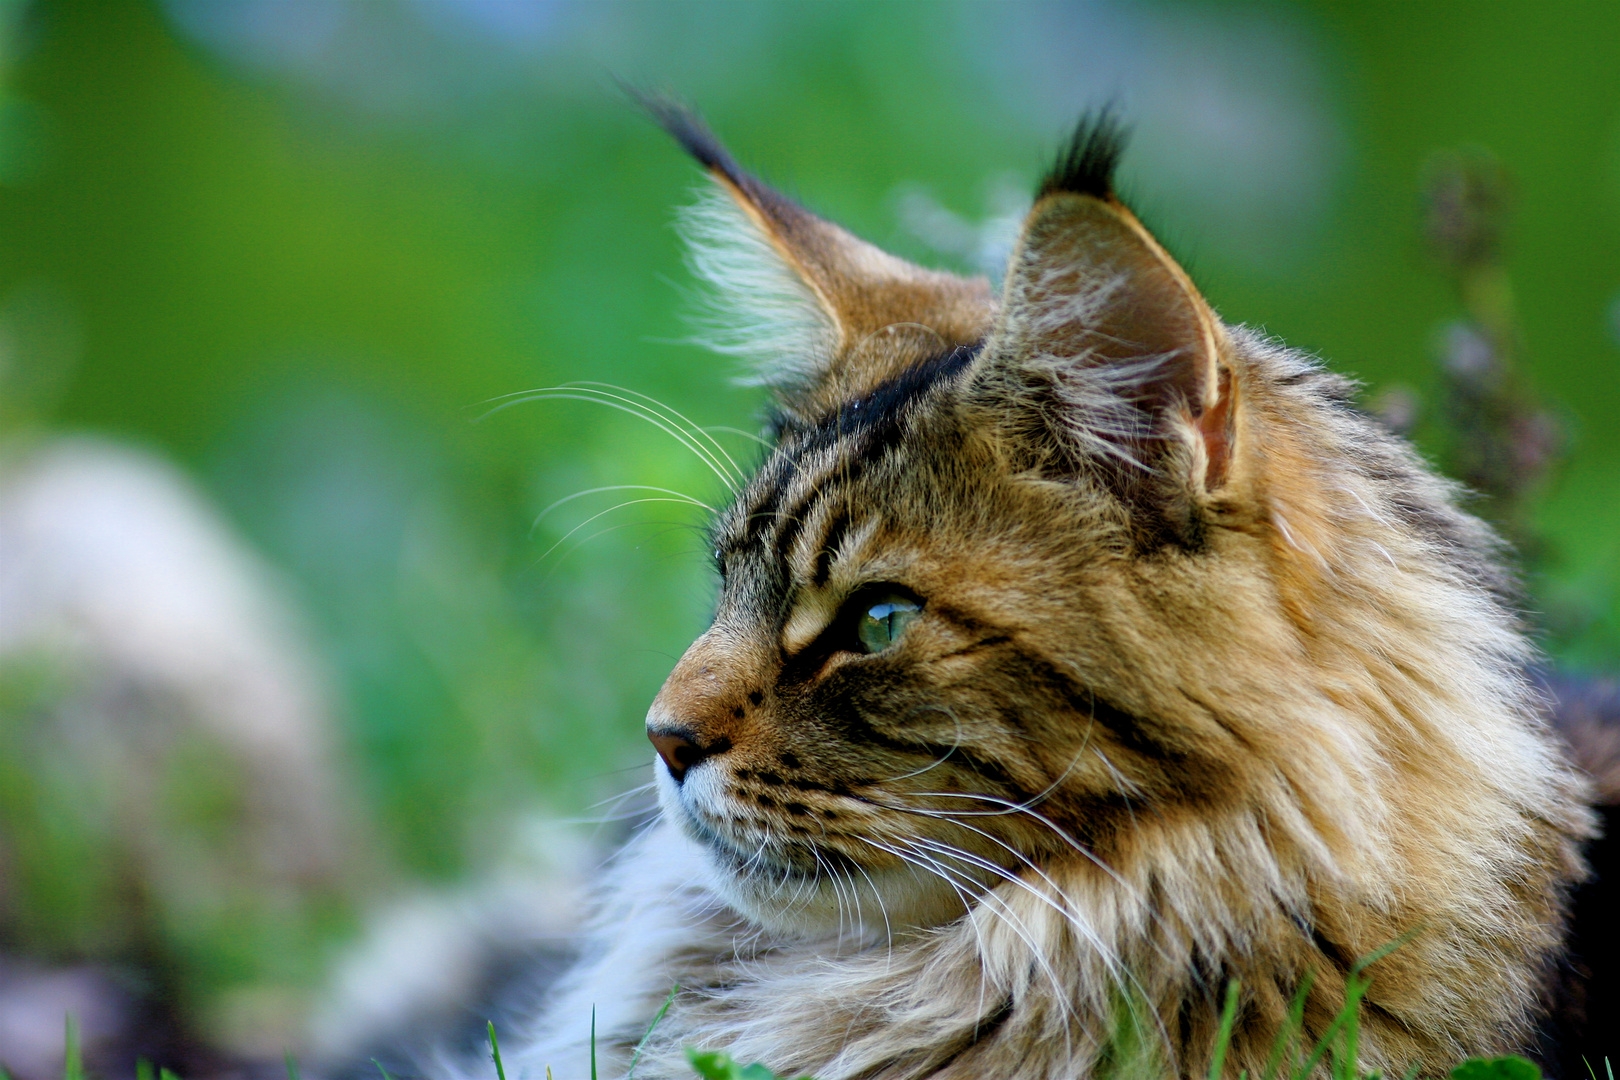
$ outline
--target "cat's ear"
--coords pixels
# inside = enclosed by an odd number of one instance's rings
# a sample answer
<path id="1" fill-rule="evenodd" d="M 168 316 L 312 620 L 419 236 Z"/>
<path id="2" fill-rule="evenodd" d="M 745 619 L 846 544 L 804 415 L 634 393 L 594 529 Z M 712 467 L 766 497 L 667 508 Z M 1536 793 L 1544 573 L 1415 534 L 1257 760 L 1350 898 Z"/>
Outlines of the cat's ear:
<path id="1" fill-rule="evenodd" d="M 686 212 L 683 222 L 693 268 L 716 293 L 708 343 L 719 350 L 744 357 L 754 365 L 753 382 L 770 385 L 790 416 L 806 420 L 865 394 L 917 363 L 984 340 L 995 309 L 988 282 L 925 269 L 893 256 L 813 214 L 741 169 L 696 115 L 667 99 L 643 96 L 642 103 L 710 174 L 718 190 Z"/>
<path id="2" fill-rule="evenodd" d="M 985 377 L 1033 438 L 1064 448 L 1070 466 L 1099 468 L 1138 494 L 1203 496 L 1228 482 L 1234 451 L 1237 391 L 1228 360 L 1230 345 L 1221 323 L 1184 271 L 1114 193 L 1112 175 L 1123 145 L 1123 132 L 1106 113 L 1081 123 L 1057 165 L 1043 182 L 1010 261 L 1001 312 L 985 355 Z"/>

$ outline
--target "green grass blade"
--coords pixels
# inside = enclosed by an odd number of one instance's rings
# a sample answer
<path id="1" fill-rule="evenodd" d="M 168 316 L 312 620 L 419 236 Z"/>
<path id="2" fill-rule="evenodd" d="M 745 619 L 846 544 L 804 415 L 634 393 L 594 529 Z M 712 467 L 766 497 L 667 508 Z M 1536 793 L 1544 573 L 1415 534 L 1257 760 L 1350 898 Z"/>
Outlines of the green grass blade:
<path id="1" fill-rule="evenodd" d="M 136 1061 L 136 1080 L 155 1080 L 155 1075 L 152 1063 L 143 1057 Z M 3 1070 L 0 1070 L 0 1080 L 7 1080 Z"/>
<path id="2" fill-rule="evenodd" d="M 638 1062 L 655 1029 L 662 1020 L 674 1001 L 680 989 L 679 984 L 676 983 L 660 1009 L 655 1015 L 646 1032 L 635 1048 L 627 1071 L 625 1080 L 632 1080 Z"/>
<path id="3" fill-rule="evenodd" d="M 284 1053 L 284 1060 L 286 1072 L 288 1080 L 301 1080 L 299 1070 L 296 1061 L 290 1051 Z"/>
<path id="4" fill-rule="evenodd" d="M 1337 1044 L 1340 1032 L 1345 1022 L 1347 1011 L 1359 1006 L 1359 1000 L 1354 1004 L 1347 1003 L 1345 1010 L 1341 1011 L 1329 1025 L 1314 1048 L 1301 1067 L 1292 1074 L 1297 1078 L 1305 1078 L 1313 1076 L 1317 1068 Z"/>
<path id="5" fill-rule="evenodd" d="M 65 1080 L 85 1080 L 76 1023 L 72 1015 L 68 1014 L 64 1019 L 65 1031 L 65 1041 L 63 1075 Z"/>
<path id="6" fill-rule="evenodd" d="M 1359 980 L 1352 974 L 1347 985 L 1347 1006 L 1342 1027 L 1343 1037 L 1343 1054 L 1336 1054 L 1334 1073 L 1341 1080 L 1357 1080 L 1359 1073 L 1359 1004 L 1370 982 Z"/>
<path id="7" fill-rule="evenodd" d="M 596 1055 L 596 1012 L 593 1004 L 591 1016 L 590 1039 L 590 1070 L 591 1080 L 598 1080 L 598 1075 Z"/>
<path id="8" fill-rule="evenodd" d="M 1240 987 L 1238 980 L 1232 979 L 1228 984 L 1226 998 L 1221 1017 L 1220 1025 L 1211 1059 L 1209 1075 L 1210 1080 L 1220 1080 L 1238 1009 Z"/>
<path id="9" fill-rule="evenodd" d="M 378 1069 L 384 1080 L 393 1080 L 392 1076 L 377 1058 L 372 1058 L 373 1063 Z"/>
<path id="10" fill-rule="evenodd" d="M 491 1049 L 492 1058 L 496 1068 L 498 1080 L 506 1080 L 503 1063 L 501 1057 L 495 1027 L 492 1021 L 486 1021 L 487 1031 Z M 594 1013 L 593 1015 L 593 1029 L 594 1027 Z M 593 1080 L 594 1080 L 594 1067 L 593 1069 Z"/>
<path id="11" fill-rule="evenodd" d="M 1371 986 L 1371 978 L 1358 977 L 1354 967 L 1347 983 L 1343 1027 L 1343 1051 L 1337 1062 L 1337 1073 L 1344 1080 L 1356 1080 L 1361 1075 L 1359 1071 L 1359 1012 L 1361 1003 Z M 1400 943 L 1399 938 L 1397 942 L 1386 948 L 1390 951 Z M 1380 957 L 1367 959 L 1368 966 Z"/>
<path id="12" fill-rule="evenodd" d="M 170 1070 L 166 1068 L 159 1068 L 159 1080 L 178 1080 L 178 1077 Z"/>
<path id="13" fill-rule="evenodd" d="M 1314 972 L 1307 970 L 1292 1000 L 1282 1028 L 1269 1056 L 1262 1080 L 1276 1080 L 1284 1060 L 1295 1053 L 1294 1047 L 1303 1029 L 1303 1017 L 1307 999 L 1314 982 Z"/>
<path id="14" fill-rule="evenodd" d="M 1371 966 L 1404 946 L 1414 939 L 1421 931 L 1421 927 L 1411 929 L 1355 961 L 1351 966 L 1349 974 L 1351 978 L 1358 978 Z"/>

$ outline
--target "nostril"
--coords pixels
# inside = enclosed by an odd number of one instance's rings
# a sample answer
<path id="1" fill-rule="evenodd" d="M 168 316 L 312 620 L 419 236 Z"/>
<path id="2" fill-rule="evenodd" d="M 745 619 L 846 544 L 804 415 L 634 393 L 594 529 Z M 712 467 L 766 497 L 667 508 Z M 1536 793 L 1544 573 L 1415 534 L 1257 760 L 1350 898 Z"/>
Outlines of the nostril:
<path id="1" fill-rule="evenodd" d="M 731 745 L 730 739 L 723 737 L 713 740 L 706 746 L 699 744 L 693 736 L 684 731 L 664 729 L 648 729 L 648 736 L 676 783 L 682 782 L 686 771 L 708 757 L 725 752 Z"/>
<path id="2" fill-rule="evenodd" d="M 678 732 L 653 730 L 649 729 L 648 736 L 673 778 L 678 782 L 682 781 L 685 770 L 698 759 L 698 747 L 694 742 Z"/>

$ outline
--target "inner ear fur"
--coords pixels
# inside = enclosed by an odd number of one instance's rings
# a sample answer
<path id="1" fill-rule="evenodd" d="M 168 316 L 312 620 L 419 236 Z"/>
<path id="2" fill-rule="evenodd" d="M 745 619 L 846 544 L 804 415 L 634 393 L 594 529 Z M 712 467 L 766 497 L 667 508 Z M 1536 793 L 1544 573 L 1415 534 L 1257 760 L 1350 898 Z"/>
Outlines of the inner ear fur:
<path id="1" fill-rule="evenodd" d="M 1232 477 L 1238 384 L 1233 376 L 1228 338 L 1220 322 L 1181 267 L 1112 191 L 1112 172 L 1123 141 L 1118 130 L 1106 116 L 1081 125 L 1062 160 L 1043 185 L 1011 258 L 1001 313 L 985 357 L 1021 397 L 1037 397 L 1045 426 L 1055 425 L 1077 458 L 1118 478 L 1136 494 L 1153 491 L 1202 497 L 1224 487 Z"/>
<path id="2" fill-rule="evenodd" d="M 709 173 L 741 213 L 735 228 L 753 231 L 754 236 L 732 238 L 741 245 L 763 237 L 770 252 L 814 306 L 820 325 L 805 327 L 800 336 L 813 347 L 807 351 L 801 346 L 788 358 L 777 347 L 758 350 L 774 354 L 756 357 L 758 381 L 773 386 L 788 414 L 809 418 L 862 396 L 919 362 L 984 340 L 994 314 L 994 298 L 987 281 L 925 269 L 891 255 L 801 207 L 741 169 L 695 113 L 665 98 L 642 98 L 643 106 Z M 743 275 L 713 281 L 736 305 L 750 303 Z M 722 231 L 709 226 L 698 242 L 709 245 L 727 243 Z M 735 268 L 738 260 L 721 254 L 711 264 Z"/>

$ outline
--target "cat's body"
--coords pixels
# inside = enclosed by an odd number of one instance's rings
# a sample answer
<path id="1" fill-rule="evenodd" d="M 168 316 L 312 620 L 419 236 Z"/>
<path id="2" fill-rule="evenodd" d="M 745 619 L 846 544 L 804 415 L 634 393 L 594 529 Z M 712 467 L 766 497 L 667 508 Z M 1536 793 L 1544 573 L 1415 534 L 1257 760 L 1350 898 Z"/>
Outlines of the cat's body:
<path id="1" fill-rule="evenodd" d="M 655 106 L 743 212 L 698 221 L 698 267 L 721 287 L 768 303 L 733 346 L 764 345 L 781 408 L 777 445 L 713 530 L 722 583 L 714 624 L 679 663 L 649 714 L 664 816 L 618 859 L 582 960 L 527 1043 L 506 1042 L 507 1068 L 586 1077 L 593 1016 L 599 1069 L 618 1076 L 674 983 L 681 987 L 636 1066 L 642 1080 L 690 1075 L 680 1049 L 697 1045 L 821 1080 L 927 1078 L 1059 1080 L 1142 1066 L 1167 1075 L 1205 1074 L 1229 983 L 1241 989 L 1226 1070 L 1260 1075 L 1297 992 L 1309 1044 L 1333 1021 L 1355 961 L 1385 946 L 1360 1017 L 1363 1067 L 1441 1073 L 1462 1057 L 1530 1048 L 1560 954 L 1569 889 L 1584 874 L 1578 845 L 1593 831 L 1584 782 L 1566 761 L 1523 674 L 1531 658 L 1489 530 L 1456 508 L 1452 488 L 1351 405 L 1350 384 L 1275 343 L 1222 323 L 1110 188 L 1118 137 L 1106 122 L 1083 128 L 1038 195 L 998 299 L 985 284 L 912 268 L 810 215 L 752 180 L 684 113 Z"/>

